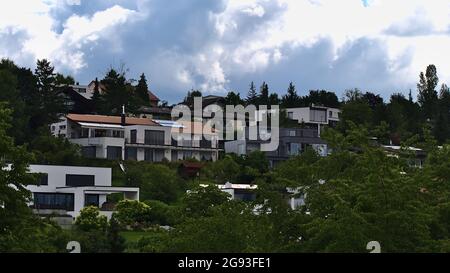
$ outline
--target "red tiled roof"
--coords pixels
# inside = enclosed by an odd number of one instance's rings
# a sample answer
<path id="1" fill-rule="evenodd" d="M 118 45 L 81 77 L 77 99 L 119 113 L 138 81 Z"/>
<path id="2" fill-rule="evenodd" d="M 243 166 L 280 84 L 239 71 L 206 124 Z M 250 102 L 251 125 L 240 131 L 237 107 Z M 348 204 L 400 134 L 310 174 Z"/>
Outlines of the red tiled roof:
<path id="1" fill-rule="evenodd" d="M 150 101 L 160 101 L 160 99 L 154 94 L 149 90 L 148 89 L 149 97 Z"/>
<path id="2" fill-rule="evenodd" d="M 67 117 L 69 119 L 76 122 L 90 122 L 95 123 L 116 124 L 121 124 L 121 117 L 119 116 L 92 115 L 74 114 L 68 114 Z M 158 126 L 160 125 L 156 123 L 149 119 L 145 118 L 126 117 L 125 121 L 127 126 L 128 125 L 145 125 Z"/>

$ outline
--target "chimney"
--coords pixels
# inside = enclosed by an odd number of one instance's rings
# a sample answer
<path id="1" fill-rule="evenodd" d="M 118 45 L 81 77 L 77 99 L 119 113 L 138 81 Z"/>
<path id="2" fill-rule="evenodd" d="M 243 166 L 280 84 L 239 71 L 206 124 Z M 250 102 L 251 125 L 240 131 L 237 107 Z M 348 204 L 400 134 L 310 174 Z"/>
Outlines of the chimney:
<path id="1" fill-rule="evenodd" d="M 126 125 L 126 120 L 125 111 L 125 107 L 123 104 L 122 108 L 121 121 L 121 125 L 124 126 Z"/>

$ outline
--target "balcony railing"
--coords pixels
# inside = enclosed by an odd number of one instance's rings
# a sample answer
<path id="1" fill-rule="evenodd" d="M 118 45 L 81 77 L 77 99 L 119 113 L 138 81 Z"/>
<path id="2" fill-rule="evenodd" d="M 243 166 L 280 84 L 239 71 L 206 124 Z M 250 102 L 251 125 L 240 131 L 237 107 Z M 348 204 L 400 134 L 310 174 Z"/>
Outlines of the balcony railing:
<path id="1" fill-rule="evenodd" d="M 212 143 L 213 142 L 204 140 L 205 141 L 200 141 L 200 143 L 196 145 L 195 144 L 192 140 L 189 140 L 177 141 L 173 139 L 171 140 L 171 144 L 167 144 L 163 143 L 145 141 L 145 139 L 133 139 L 133 141 L 132 142 L 130 138 L 126 138 L 126 144 L 128 145 L 145 146 L 155 146 L 171 148 L 190 149 L 213 149 L 215 150 L 220 148 L 218 147 L 212 147 Z"/>

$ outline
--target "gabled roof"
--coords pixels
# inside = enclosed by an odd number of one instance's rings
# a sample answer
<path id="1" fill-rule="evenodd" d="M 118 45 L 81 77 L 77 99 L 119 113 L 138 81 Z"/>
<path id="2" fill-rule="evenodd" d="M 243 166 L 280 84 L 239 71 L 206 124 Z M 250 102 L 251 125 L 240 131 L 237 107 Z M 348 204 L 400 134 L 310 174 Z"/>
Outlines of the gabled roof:
<path id="1" fill-rule="evenodd" d="M 148 89 L 149 97 L 150 101 L 160 101 L 160 99 L 153 93 L 149 90 Z"/>
<path id="2" fill-rule="evenodd" d="M 92 115 L 72 114 L 68 114 L 66 118 L 76 122 L 78 122 L 99 123 L 110 124 L 121 124 L 121 117 L 119 116 Z M 158 126 L 160 125 L 156 123 L 149 119 L 145 118 L 126 117 L 125 121 L 127 126 L 128 125 L 143 125 Z"/>

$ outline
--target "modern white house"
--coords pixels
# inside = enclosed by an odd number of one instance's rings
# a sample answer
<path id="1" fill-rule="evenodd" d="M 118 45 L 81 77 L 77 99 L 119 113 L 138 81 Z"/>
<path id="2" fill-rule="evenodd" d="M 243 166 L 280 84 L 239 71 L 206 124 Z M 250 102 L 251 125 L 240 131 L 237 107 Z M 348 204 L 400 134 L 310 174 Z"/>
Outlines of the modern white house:
<path id="1" fill-rule="evenodd" d="M 196 122 L 182 123 L 171 121 L 132 117 L 118 116 L 87 115 L 82 114 L 69 114 L 60 121 L 50 126 L 51 133 L 55 136 L 64 137 L 73 143 L 81 145 L 83 156 L 93 158 L 102 158 L 114 160 L 133 160 L 155 162 L 160 162 L 164 160 L 173 161 L 191 158 L 202 160 L 214 161 L 218 159 L 219 148 L 218 141 L 218 135 L 212 130 L 204 130 L 205 126 L 201 123 Z"/>
<path id="2" fill-rule="evenodd" d="M 325 125 L 333 126 L 340 120 L 340 116 L 341 110 L 334 108 L 313 105 L 309 107 L 289 108 L 285 109 L 286 115 L 288 119 L 293 120 L 298 122 L 298 124 L 302 124 L 309 128 L 313 128 L 317 129 L 318 136 L 320 137 L 321 127 Z M 262 121 L 264 116 L 274 110 L 259 110 L 255 112 L 256 117 L 255 118 L 256 122 Z"/>
<path id="3" fill-rule="evenodd" d="M 60 215 L 69 215 L 73 218 L 77 217 L 82 209 L 87 206 L 96 206 L 100 208 L 100 213 L 110 218 L 113 212 L 114 204 L 107 203 L 107 196 L 111 194 L 118 193 L 123 194 L 124 199 L 135 200 L 139 200 L 139 188 L 127 187 L 112 187 L 112 172 L 111 168 L 84 167 L 66 166 L 40 165 L 30 165 L 29 172 L 39 174 L 41 178 L 38 185 L 29 185 L 26 187 L 32 194 L 32 200 L 30 204 L 36 214 L 43 215 L 55 214 Z"/>
<path id="4" fill-rule="evenodd" d="M 256 199 L 256 191 L 259 187 L 257 185 L 243 184 L 233 184 L 229 182 L 228 182 L 224 184 L 220 184 L 216 185 L 221 191 L 229 194 L 229 200 L 248 201 L 252 201 Z M 201 187 L 207 187 L 210 185 L 206 184 L 200 184 Z M 190 193 L 189 189 L 187 192 Z"/>

